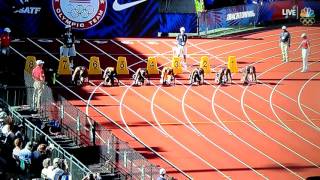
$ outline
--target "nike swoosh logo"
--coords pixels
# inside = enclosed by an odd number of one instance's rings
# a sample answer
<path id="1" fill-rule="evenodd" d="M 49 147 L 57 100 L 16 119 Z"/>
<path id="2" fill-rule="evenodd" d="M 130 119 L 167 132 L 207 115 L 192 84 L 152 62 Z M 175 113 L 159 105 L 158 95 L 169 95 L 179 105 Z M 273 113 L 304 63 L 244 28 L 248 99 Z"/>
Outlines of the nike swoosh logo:
<path id="1" fill-rule="evenodd" d="M 143 2 L 148 1 L 146 0 L 140 0 L 132 2 L 121 4 L 119 4 L 118 0 L 115 0 L 113 4 L 113 6 L 112 6 L 115 11 L 121 11 L 137 5 Z"/>

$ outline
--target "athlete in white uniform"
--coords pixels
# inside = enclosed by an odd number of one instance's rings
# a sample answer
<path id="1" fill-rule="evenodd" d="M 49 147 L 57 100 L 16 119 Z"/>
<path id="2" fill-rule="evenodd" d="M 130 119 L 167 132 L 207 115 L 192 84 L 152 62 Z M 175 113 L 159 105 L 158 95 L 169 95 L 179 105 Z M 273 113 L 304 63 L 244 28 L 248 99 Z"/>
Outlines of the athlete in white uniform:
<path id="1" fill-rule="evenodd" d="M 178 57 L 181 57 L 183 55 L 184 60 L 182 64 L 185 69 L 186 69 L 187 65 L 186 62 L 186 58 L 187 52 L 186 45 L 185 47 L 188 38 L 186 34 L 185 33 L 185 29 L 186 28 L 182 27 L 180 29 L 180 35 L 179 33 L 176 39 L 177 41 L 177 52 L 176 52 Z"/>

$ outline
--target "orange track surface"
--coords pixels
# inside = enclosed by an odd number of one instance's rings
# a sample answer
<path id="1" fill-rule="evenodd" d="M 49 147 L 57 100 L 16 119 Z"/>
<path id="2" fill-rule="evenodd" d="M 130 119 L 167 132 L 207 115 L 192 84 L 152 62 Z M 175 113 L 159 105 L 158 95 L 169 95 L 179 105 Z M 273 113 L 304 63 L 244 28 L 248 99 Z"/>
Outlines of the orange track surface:
<path id="1" fill-rule="evenodd" d="M 233 74 L 234 84 L 226 86 L 217 86 L 213 80 L 215 73 L 206 76 L 208 85 L 189 87 L 187 78 L 188 72 L 179 76 L 175 86 L 169 87 L 160 87 L 158 79 L 152 79 L 152 86 L 134 87 L 130 86 L 131 80 L 123 79 L 124 85 L 110 88 L 101 86 L 94 95 L 91 103 L 155 150 L 195 179 L 224 179 L 228 177 L 235 179 L 297 179 L 320 174 L 320 94 L 320 66 L 319 62 L 320 50 L 320 27 L 291 27 L 292 45 L 290 52 L 291 63 L 281 63 L 280 50 L 278 46 L 279 30 L 271 30 L 240 36 L 222 39 L 189 39 L 188 44 L 188 60 L 189 70 L 193 69 L 190 65 L 198 65 L 201 55 L 208 55 L 214 68 L 224 63 L 229 55 L 236 55 L 239 68 L 251 63 L 255 63 L 258 74 L 259 84 L 243 87 L 239 80 L 241 74 Z M 158 57 L 159 65 L 169 64 L 175 39 L 142 39 L 128 38 L 114 40 L 104 44 L 97 43 L 92 40 L 82 41 L 78 47 L 78 51 L 86 57 L 97 54 L 100 58 L 102 68 L 117 64 L 108 55 L 115 58 L 122 54 L 127 57 L 129 66 L 141 60 L 137 65 L 132 66 L 133 70 L 147 65 L 144 61 L 148 55 L 154 55 Z M 300 40 L 300 36 L 302 32 L 307 32 L 312 45 L 309 63 L 309 70 L 306 74 L 300 72 L 302 66 L 300 50 L 293 52 Z M 97 121 L 111 128 L 114 133 L 126 141 L 134 148 L 141 149 L 141 145 L 133 140 L 92 109 L 89 114 Z M 153 162 L 166 168 L 169 174 L 179 179 L 187 179 L 184 176 L 158 158 L 142 151 Z M 89 96 L 95 86 L 87 86 L 82 88 Z M 69 100 L 74 104 L 85 110 L 83 103 L 78 100 Z M 48 44 L 38 42 L 42 47 L 53 53 Z M 29 49 L 18 44 L 13 44 L 16 49 Z M 89 65 L 81 56 L 76 58 L 83 64 Z M 55 52 L 59 46 L 59 42 L 54 42 Z M 133 54 L 125 50 L 130 49 Z M 95 81 L 97 86 L 101 82 Z"/>

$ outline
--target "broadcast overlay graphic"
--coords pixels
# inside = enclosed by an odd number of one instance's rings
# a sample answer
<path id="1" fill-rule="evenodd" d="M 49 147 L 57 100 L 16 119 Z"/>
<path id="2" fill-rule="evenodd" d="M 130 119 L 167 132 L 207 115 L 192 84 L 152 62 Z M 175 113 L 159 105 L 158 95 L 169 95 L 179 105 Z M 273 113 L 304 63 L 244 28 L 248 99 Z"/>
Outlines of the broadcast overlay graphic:
<path id="1" fill-rule="evenodd" d="M 315 22 L 315 15 L 314 10 L 310 9 L 312 8 L 306 7 L 305 8 L 301 10 L 300 15 L 300 21 L 303 25 L 308 26 L 313 25 Z"/>

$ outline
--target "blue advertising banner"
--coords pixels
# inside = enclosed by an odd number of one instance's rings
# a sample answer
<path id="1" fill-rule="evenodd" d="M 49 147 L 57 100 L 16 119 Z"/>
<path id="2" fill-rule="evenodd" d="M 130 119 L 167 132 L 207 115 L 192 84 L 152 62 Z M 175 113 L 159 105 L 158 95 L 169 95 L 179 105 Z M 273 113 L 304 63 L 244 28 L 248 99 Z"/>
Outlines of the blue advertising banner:
<path id="1" fill-rule="evenodd" d="M 230 7 L 212 10 L 205 12 L 201 13 L 199 17 L 199 30 L 203 32 L 209 30 L 221 28 L 231 28 L 237 26 L 250 26 L 250 25 L 268 22 L 274 22 L 278 20 L 284 21 L 299 22 L 305 25 L 311 25 L 315 23 L 316 19 L 320 19 L 320 1 L 311 0 L 305 1 L 298 1 L 298 4 L 294 4 L 294 2 L 290 0 L 285 1 L 268 2 L 261 4 L 253 4 L 237 6 Z"/>
<path id="2" fill-rule="evenodd" d="M 159 28 L 160 15 L 158 9 L 160 3 L 156 0 L 0 0 L 0 28 L 10 27 L 15 36 L 44 37 L 56 37 L 61 34 L 66 24 L 70 24 L 75 29 L 77 34 L 87 38 L 127 37 L 132 36 L 138 37 L 145 36 L 156 36 Z"/>
<path id="3" fill-rule="evenodd" d="M 242 5 L 240 6 L 235 6 L 226 8 L 222 8 L 209 11 L 200 14 L 199 21 L 199 29 L 200 31 L 204 31 L 207 29 L 211 29 L 224 28 L 242 25 L 248 25 L 256 23 L 258 20 L 258 9 L 257 11 L 258 6 L 256 5 Z"/>

